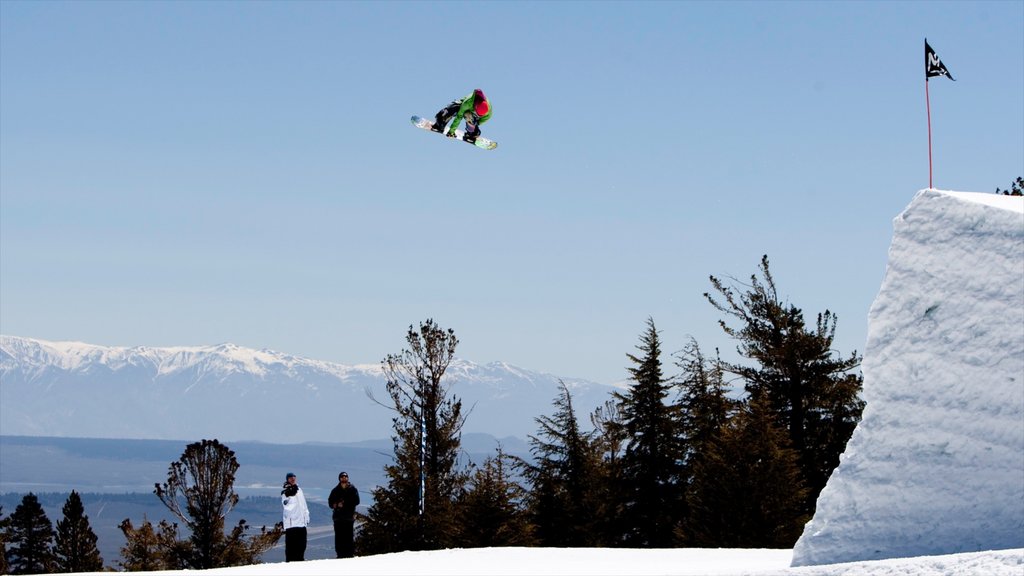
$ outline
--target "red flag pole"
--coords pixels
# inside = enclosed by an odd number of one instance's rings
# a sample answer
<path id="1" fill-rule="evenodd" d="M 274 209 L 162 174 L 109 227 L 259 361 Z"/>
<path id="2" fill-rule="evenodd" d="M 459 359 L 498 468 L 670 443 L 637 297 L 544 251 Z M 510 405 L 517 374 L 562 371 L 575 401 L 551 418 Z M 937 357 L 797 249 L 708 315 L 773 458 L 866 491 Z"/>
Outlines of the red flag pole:
<path id="1" fill-rule="evenodd" d="M 926 74 L 926 106 L 927 112 L 928 134 L 928 145 L 929 167 L 929 189 L 933 189 L 932 178 L 932 140 L 930 116 L 930 99 L 928 87 L 928 79 Z"/>

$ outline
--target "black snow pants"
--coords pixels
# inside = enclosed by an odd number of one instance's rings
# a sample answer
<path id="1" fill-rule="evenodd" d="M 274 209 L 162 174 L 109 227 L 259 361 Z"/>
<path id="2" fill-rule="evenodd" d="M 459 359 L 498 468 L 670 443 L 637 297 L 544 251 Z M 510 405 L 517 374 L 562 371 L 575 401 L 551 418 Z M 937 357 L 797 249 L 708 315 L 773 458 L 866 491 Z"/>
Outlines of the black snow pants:
<path id="1" fill-rule="evenodd" d="M 299 561 L 304 561 L 304 555 L 307 545 L 307 529 L 304 527 L 294 527 L 285 530 L 285 550 L 286 562 Z"/>
<path id="2" fill-rule="evenodd" d="M 443 131 L 445 127 L 456 114 L 462 105 L 463 99 L 455 100 L 437 113 L 435 117 L 434 127 L 439 131 Z M 467 127 L 465 134 L 473 139 L 480 134 L 479 123 L 478 117 L 470 111 L 467 115 L 466 121 Z"/>
<path id="3" fill-rule="evenodd" d="M 350 514 L 346 517 L 336 518 L 333 520 L 335 536 L 335 547 L 337 558 L 350 558 L 354 556 L 354 519 Z"/>

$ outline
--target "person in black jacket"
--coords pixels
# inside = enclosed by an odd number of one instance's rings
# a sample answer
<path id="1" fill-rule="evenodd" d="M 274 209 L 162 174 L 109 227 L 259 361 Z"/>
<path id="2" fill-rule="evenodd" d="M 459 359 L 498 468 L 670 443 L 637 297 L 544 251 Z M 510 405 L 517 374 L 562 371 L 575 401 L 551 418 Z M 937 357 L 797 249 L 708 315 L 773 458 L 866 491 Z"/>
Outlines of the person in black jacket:
<path id="1" fill-rule="evenodd" d="M 358 490 L 349 481 L 349 475 L 345 472 L 340 472 L 338 485 L 332 489 L 328 501 L 329 506 L 333 511 L 333 519 L 335 535 L 335 546 L 337 558 L 350 558 L 354 556 L 354 524 L 356 507 L 360 502 Z"/>

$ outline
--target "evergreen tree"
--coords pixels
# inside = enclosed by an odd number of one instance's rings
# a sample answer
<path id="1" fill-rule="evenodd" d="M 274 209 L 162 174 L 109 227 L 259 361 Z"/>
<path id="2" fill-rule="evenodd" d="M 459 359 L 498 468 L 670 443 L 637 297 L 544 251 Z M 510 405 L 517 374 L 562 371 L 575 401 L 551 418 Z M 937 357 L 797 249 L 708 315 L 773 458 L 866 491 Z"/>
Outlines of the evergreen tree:
<path id="1" fill-rule="evenodd" d="M 396 418 L 394 422 L 396 431 L 393 463 L 385 465 L 385 474 L 389 483 L 373 488 L 373 505 L 368 511 L 357 535 L 355 544 L 359 555 L 368 555 L 422 549 L 420 517 L 418 513 L 419 503 L 419 457 L 418 426 L 414 423 L 400 423 Z"/>
<path id="2" fill-rule="evenodd" d="M 790 448 L 788 435 L 776 425 L 774 413 L 765 397 L 755 397 L 723 427 L 719 436 L 711 441 L 695 459 L 689 522 L 690 545 L 701 547 L 744 548 L 792 548 L 809 516 L 802 511 L 805 493 L 797 464 L 797 453 Z"/>
<path id="3" fill-rule="evenodd" d="M 67 573 L 78 572 L 97 572 L 103 570 L 103 561 L 97 547 L 97 537 L 90 525 L 88 516 L 84 514 L 84 506 L 78 493 L 73 490 L 69 496 L 63 508 L 63 519 L 58 521 L 56 528 L 55 549 L 56 563 L 58 571 Z"/>
<path id="4" fill-rule="evenodd" d="M 228 537 L 224 534 L 224 519 L 238 501 L 238 496 L 232 488 L 239 464 L 233 451 L 216 440 L 204 440 L 188 445 L 180 458 L 169 467 L 167 483 L 155 485 L 155 493 L 168 509 L 188 527 L 191 533 L 189 541 L 191 554 L 187 567 L 194 569 L 207 569 L 215 567 L 258 563 L 260 556 L 275 543 L 284 532 L 280 525 L 268 531 L 264 528 L 261 535 L 250 540 L 243 537 L 248 527 L 243 518 Z"/>
<path id="5" fill-rule="evenodd" d="M 458 506 L 462 517 L 463 537 L 460 545 L 466 547 L 490 547 L 531 546 L 535 544 L 534 530 L 525 511 L 526 490 L 511 477 L 517 460 L 504 453 L 499 445 L 496 456 L 487 458 L 481 467 L 476 469 L 470 479 L 468 489 L 463 495 Z"/>
<path id="6" fill-rule="evenodd" d="M 394 462 L 384 468 L 389 484 L 374 489 L 374 502 L 360 531 L 357 544 L 362 553 L 381 553 L 408 550 L 428 550 L 455 546 L 459 543 L 460 529 L 456 517 L 455 503 L 467 483 L 466 474 L 457 468 L 464 419 L 461 401 L 452 395 L 442 379 L 453 358 L 458 341 L 452 329 L 444 330 L 431 320 L 427 320 L 416 330 L 410 325 L 406 339 L 410 347 L 397 354 L 388 355 L 382 362 L 387 391 L 396 414 L 393 419 Z"/>
<path id="7" fill-rule="evenodd" d="M 53 550 L 54 530 L 51 522 L 47 517 L 36 496 L 30 492 L 22 500 L 9 519 L 7 540 L 11 547 L 8 551 L 8 561 L 11 574 L 35 574 L 52 572 L 55 566 Z"/>
<path id="8" fill-rule="evenodd" d="M 7 533 L 9 526 L 9 519 L 3 517 L 3 507 L 0 505 L 0 574 L 8 574 L 10 570 L 7 558 Z"/>
<path id="9" fill-rule="evenodd" d="M 536 419 L 540 429 L 537 436 L 530 436 L 531 452 L 534 458 L 533 463 L 522 462 L 524 473 L 531 486 L 528 502 L 529 513 L 541 546 L 580 547 L 601 545 L 600 531 L 595 529 L 601 518 L 603 502 L 599 482 L 600 451 L 590 436 L 580 430 L 573 407 L 571 394 L 564 382 L 560 382 L 560 394 L 554 402 L 555 410 L 554 416 L 542 416 Z"/>
<path id="10" fill-rule="evenodd" d="M 680 487 L 682 454 L 679 439 L 679 407 L 668 402 L 669 384 L 662 371 L 660 341 L 653 319 L 648 318 L 646 328 L 637 347 L 642 356 L 626 355 L 637 366 L 629 368 L 633 383 L 625 394 L 616 392 L 626 439 L 626 447 L 621 463 L 622 476 L 619 483 L 623 507 L 621 522 L 627 545 L 638 547 L 668 547 L 672 545 L 675 523 L 681 511 L 682 491 Z"/>
<path id="11" fill-rule="evenodd" d="M 713 442 L 717 441 L 723 428 L 737 408 L 737 402 L 727 396 L 727 386 L 724 379 L 725 372 L 722 361 L 718 356 L 713 360 L 706 359 L 696 340 L 691 339 L 678 356 L 677 365 L 681 370 L 680 381 L 681 393 L 679 403 L 681 414 L 681 435 L 684 457 L 682 486 L 687 490 L 684 511 L 680 517 L 689 518 L 688 504 L 693 498 L 691 489 L 695 464 L 701 456 L 709 450 Z M 678 544 L 688 545 L 691 540 L 688 522 L 683 522 L 677 527 L 676 538 Z"/>
<path id="12" fill-rule="evenodd" d="M 717 352 L 714 360 L 707 359 L 696 340 L 691 339 L 678 356 L 677 366 L 681 369 L 680 383 L 681 395 L 679 403 L 681 414 L 681 433 L 684 440 L 687 463 L 693 455 L 701 453 L 708 444 L 718 437 L 720 431 L 737 407 L 737 401 L 727 397 L 728 388 L 725 379 L 725 367 Z"/>
<path id="13" fill-rule="evenodd" d="M 807 488 L 806 513 L 813 513 L 815 502 L 833 469 L 838 465 L 839 457 L 861 416 L 864 404 L 859 397 L 862 386 L 862 376 L 849 373 L 860 365 L 860 358 L 855 351 L 845 359 L 836 356 L 831 349 L 837 324 L 837 317 L 828 310 L 818 315 L 816 327 L 807 327 L 801 309 L 781 301 L 769 267 L 768 257 L 763 256 L 760 267 L 762 280 L 753 275 L 749 286 L 740 294 L 713 276 L 711 282 L 721 301 L 705 292 L 705 296 L 715 308 L 741 322 L 738 327 L 729 326 L 724 319 L 719 322 L 724 331 L 739 342 L 737 350 L 743 356 L 754 361 L 756 365 L 727 364 L 727 370 L 741 377 L 750 396 L 764 395 L 788 432 L 792 447 L 797 451 L 803 479 Z"/>

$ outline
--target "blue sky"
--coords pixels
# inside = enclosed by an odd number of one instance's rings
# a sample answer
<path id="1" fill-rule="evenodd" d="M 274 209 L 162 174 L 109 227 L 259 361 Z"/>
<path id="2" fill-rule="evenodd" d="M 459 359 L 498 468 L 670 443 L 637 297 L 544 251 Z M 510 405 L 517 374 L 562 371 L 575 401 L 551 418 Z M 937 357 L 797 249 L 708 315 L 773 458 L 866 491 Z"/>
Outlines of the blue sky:
<path id="1" fill-rule="evenodd" d="M 0 1 L 0 333 L 119 346 L 160 346 L 232 343 L 344 363 L 374 363 L 404 347 L 405 328 L 431 317 L 460 336 L 459 356 L 478 362 L 505 361 L 525 368 L 608 383 L 623 380 L 647 316 L 655 318 L 668 355 L 694 337 L 706 350 L 735 348 L 716 325 L 720 315 L 703 298 L 710 276 L 748 278 L 766 253 L 782 295 L 812 317 L 827 308 L 838 314 L 837 350 L 864 350 L 868 310 L 884 276 L 892 220 L 929 181 L 922 40 L 926 37 L 955 78 L 930 81 L 936 188 L 990 192 L 1024 173 L 1024 2 L 308 2 L 24 2 Z M 489 153 L 412 128 L 409 115 L 427 115 L 479 86 L 491 97 L 495 116 L 482 128 L 500 147 Z"/>

